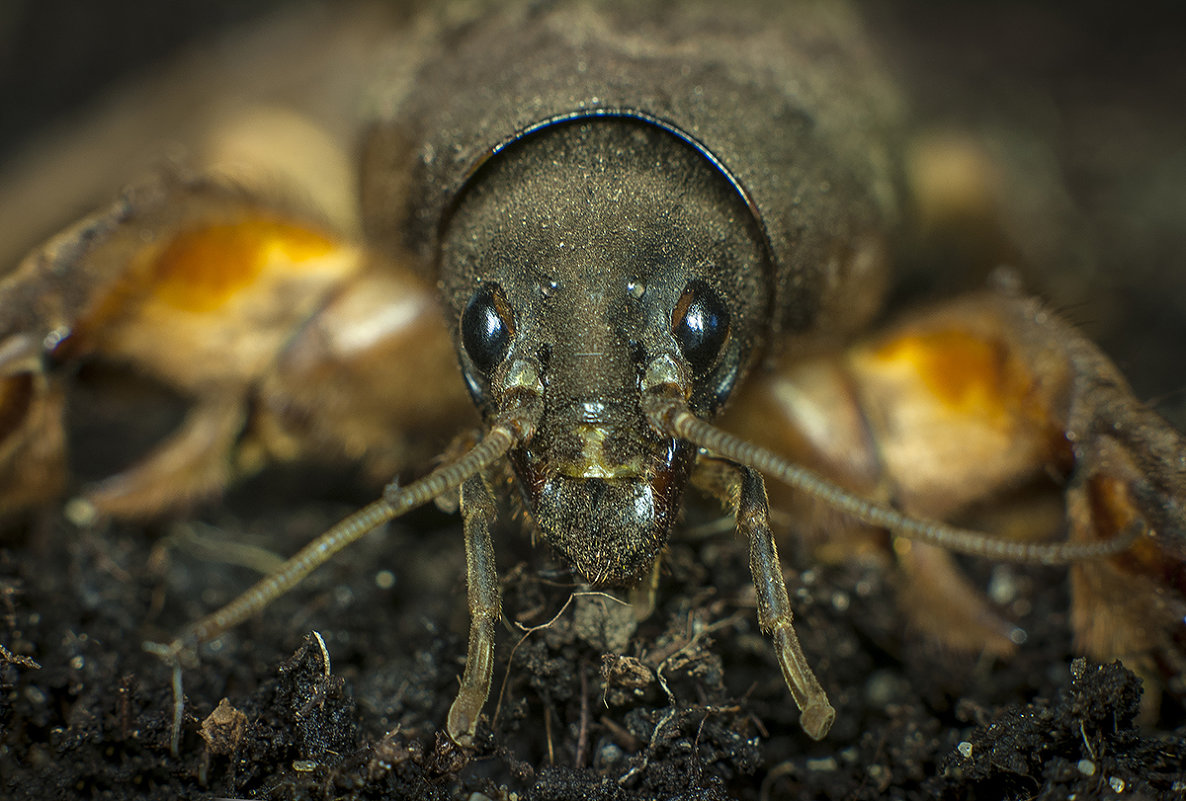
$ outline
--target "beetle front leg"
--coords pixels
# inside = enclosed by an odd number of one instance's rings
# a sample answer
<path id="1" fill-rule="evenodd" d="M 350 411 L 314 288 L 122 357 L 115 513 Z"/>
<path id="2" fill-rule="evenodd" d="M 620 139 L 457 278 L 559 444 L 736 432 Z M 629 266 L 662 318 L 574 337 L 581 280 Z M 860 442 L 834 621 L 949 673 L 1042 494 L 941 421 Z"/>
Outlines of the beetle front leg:
<path id="1" fill-rule="evenodd" d="M 795 702 L 801 712 L 800 725 L 808 735 L 817 741 L 826 735 L 835 719 L 835 711 L 806 659 L 793 625 L 793 615 L 772 530 L 769 523 L 769 509 L 764 480 L 756 470 L 738 464 L 713 460 L 693 477 L 698 485 L 730 504 L 735 509 L 737 529 L 750 541 L 750 565 L 757 597 L 759 626 L 771 638 L 783 676 Z"/>
<path id="2" fill-rule="evenodd" d="M 500 589 L 490 531 L 490 527 L 497 514 L 494 498 L 484 478 L 480 475 L 471 478 L 462 486 L 461 509 L 463 515 L 466 547 L 468 603 L 471 619 L 466 665 L 460 688 L 448 714 L 447 734 L 456 743 L 465 747 L 472 745 L 480 713 L 489 695 L 493 670 L 495 626 L 501 616 Z"/>

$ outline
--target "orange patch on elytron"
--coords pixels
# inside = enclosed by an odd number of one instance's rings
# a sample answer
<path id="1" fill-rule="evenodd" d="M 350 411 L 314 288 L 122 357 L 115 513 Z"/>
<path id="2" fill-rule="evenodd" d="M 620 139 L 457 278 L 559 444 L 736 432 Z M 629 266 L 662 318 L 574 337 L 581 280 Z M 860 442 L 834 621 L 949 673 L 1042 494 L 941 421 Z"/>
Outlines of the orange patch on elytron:
<path id="1" fill-rule="evenodd" d="M 1018 388 L 1018 377 L 1009 372 L 1005 354 L 997 344 L 961 331 L 946 330 L 896 338 L 876 351 L 873 357 L 888 367 L 892 365 L 912 371 L 924 383 L 932 396 L 952 412 L 962 416 L 997 417 L 1008 414 L 1008 400 Z"/>
<path id="2" fill-rule="evenodd" d="M 336 245 L 328 236 L 269 217 L 254 217 L 237 223 L 212 225 L 178 234 L 159 255 L 154 265 L 158 281 L 153 293 L 156 300 L 176 308 L 196 313 L 210 312 L 224 304 L 241 289 L 252 284 L 269 264 L 283 263 L 294 272 L 327 255 Z"/>

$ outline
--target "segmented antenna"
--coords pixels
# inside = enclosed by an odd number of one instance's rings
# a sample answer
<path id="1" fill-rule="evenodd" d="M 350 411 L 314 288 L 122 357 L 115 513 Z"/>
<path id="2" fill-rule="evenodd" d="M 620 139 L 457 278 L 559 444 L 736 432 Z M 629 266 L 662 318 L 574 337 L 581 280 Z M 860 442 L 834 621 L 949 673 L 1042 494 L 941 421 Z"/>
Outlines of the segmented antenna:
<path id="1" fill-rule="evenodd" d="M 864 523 L 891 531 L 894 535 L 968 555 L 995 560 L 1056 565 L 1109 557 L 1127 550 L 1148 529 L 1139 522 L 1107 541 L 1088 543 L 1024 543 L 995 537 L 986 533 L 910 516 L 887 506 L 857 496 L 808 469 L 790 462 L 774 453 L 722 430 L 692 413 L 682 398 L 657 388 L 644 394 L 642 402 L 644 410 L 653 425 L 670 436 L 688 441 L 714 454 L 751 467 L 811 496 Z"/>
<path id="2" fill-rule="evenodd" d="M 183 707 L 181 676 L 181 659 L 202 643 L 211 640 L 261 611 L 342 550 L 389 521 L 461 485 L 468 479 L 501 458 L 518 442 L 529 437 L 534 429 L 538 411 L 530 407 L 521 407 L 499 417 L 479 442 L 455 462 L 442 466 L 404 488 L 394 482 L 385 488 L 383 497 L 344 519 L 307 545 L 269 574 L 228 604 L 192 624 L 168 644 L 145 642 L 144 649 L 160 657 L 173 668 L 174 714 L 171 744 L 173 754 L 178 753 Z"/>

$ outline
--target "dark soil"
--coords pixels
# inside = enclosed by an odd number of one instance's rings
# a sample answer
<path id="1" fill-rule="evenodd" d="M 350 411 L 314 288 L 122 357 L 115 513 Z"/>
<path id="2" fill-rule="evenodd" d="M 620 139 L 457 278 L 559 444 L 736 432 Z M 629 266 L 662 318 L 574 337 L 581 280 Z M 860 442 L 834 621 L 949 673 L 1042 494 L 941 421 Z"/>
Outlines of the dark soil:
<path id="1" fill-rule="evenodd" d="M 73 523 L 69 507 L 49 509 L 8 526 L 0 552 L 0 798 L 536 799 L 943 799 L 1186 798 L 1186 713 L 1172 694 L 1141 711 L 1142 682 L 1124 668 L 1077 660 L 1067 619 L 1066 571 L 965 563 L 980 584 L 1005 582 L 1016 589 L 1003 611 L 1027 635 L 1015 658 L 1003 661 L 951 653 L 909 631 L 895 604 L 895 574 L 874 563 L 816 564 L 791 538 L 781 543 L 799 635 L 837 711 L 836 725 L 822 743 L 805 737 L 765 636 L 758 630 L 746 548 L 727 531 L 711 534 L 718 510 L 694 498 L 666 556 L 656 612 L 633 631 L 613 599 L 583 591 L 515 521 L 496 533 L 506 621 L 499 635 L 494 690 L 473 752 L 460 751 L 440 733 L 465 659 L 467 629 L 462 538 L 456 517 L 423 509 L 346 552 L 260 616 L 201 649 L 200 663 L 183 670 L 185 705 L 179 754 L 171 755 L 172 671 L 140 646 L 161 640 L 233 597 L 256 579 L 262 551 L 288 555 L 376 492 L 339 470 L 316 467 L 268 471 L 197 514 L 149 525 Z M 1064 301 L 1058 290 L 1078 281 L 1065 265 L 1038 279 L 1105 343 L 1145 396 L 1166 394 L 1160 407 L 1182 424 L 1181 344 L 1184 339 L 1183 190 L 1137 193 L 1138 179 L 1184 168 L 1159 153 L 1182 154 L 1186 69 L 1169 55 L 1165 15 L 1114 21 L 1088 3 L 1078 21 L 1064 21 L 1051 9 L 1000 4 L 1005 19 L 1045 19 L 1038 42 L 1012 47 L 1009 63 L 949 112 L 940 100 L 919 103 L 923 115 L 983 123 L 974 100 L 1037 80 L 1054 89 L 1063 138 L 1053 143 L 1079 210 L 1070 231 L 1090 231 L 1089 257 L 1109 283 Z M 953 19 L 931 19 L 932 4 L 903 5 L 917 46 L 913 70 L 933 98 L 976 81 L 992 35 L 974 10 Z M 1108 102 L 1150 129 L 1135 153 L 1078 124 Z M 1109 54 L 1059 68 L 1056 50 Z"/>
<path id="2" fill-rule="evenodd" d="M 14 798 L 96 797 L 433 798 L 606 798 L 1032 798 L 1099 797 L 1123 788 L 1123 797 L 1168 798 L 1183 796 L 1181 710 L 1151 729 L 1136 725 L 1142 683 L 1122 667 L 1075 660 L 1066 623 L 1067 585 L 1060 571 L 1016 571 L 1022 589 L 1015 621 L 1029 636 L 1016 659 L 1001 663 L 950 654 L 906 633 L 894 606 L 891 575 L 871 566 L 816 567 L 787 576 L 805 647 L 838 710 L 837 724 L 824 742 L 804 736 L 767 642 L 757 627 L 744 546 L 727 534 L 677 538 L 669 550 L 656 613 L 628 637 L 617 604 L 598 594 L 576 593 L 569 577 L 515 531 L 498 539 L 508 623 L 501 634 L 494 693 L 473 754 L 456 749 L 440 732 L 464 659 L 466 617 L 460 532 L 452 519 L 429 511 L 360 545 L 258 618 L 202 649 L 201 665 L 183 670 L 186 704 L 180 755 L 170 755 L 171 671 L 139 647 L 142 638 L 160 639 L 233 596 L 253 579 L 252 571 L 201 555 L 247 544 L 290 551 L 349 507 L 329 502 L 287 504 L 293 476 L 274 476 L 237 491 L 213 514 L 149 531 L 113 526 L 80 529 L 56 514 L 40 519 L 26 547 L 5 551 L 0 578 L 5 595 L 3 690 L 2 794 Z"/>

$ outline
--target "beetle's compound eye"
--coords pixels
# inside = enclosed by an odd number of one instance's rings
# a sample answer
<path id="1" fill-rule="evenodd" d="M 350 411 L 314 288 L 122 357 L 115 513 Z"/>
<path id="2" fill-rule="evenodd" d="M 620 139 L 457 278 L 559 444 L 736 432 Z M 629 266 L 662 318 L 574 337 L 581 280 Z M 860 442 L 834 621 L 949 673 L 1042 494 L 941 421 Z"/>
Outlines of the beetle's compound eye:
<path id="1" fill-rule="evenodd" d="M 474 365 L 483 373 L 489 375 L 505 356 L 515 331 L 512 310 L 498 284 L 486 283 L 477 290 L 466 307 L 461 318 L 461 340 Z"/>
<path id="2" fill-rule="evenodd" d="M 689 282 L 672 313 L 672 332 L 690 366 L 695 373 L 702 374 L 709 372 L 716 362 L 728 338 L 730 318 L 723 302 L 717 293 L 702 280 Z"/>

